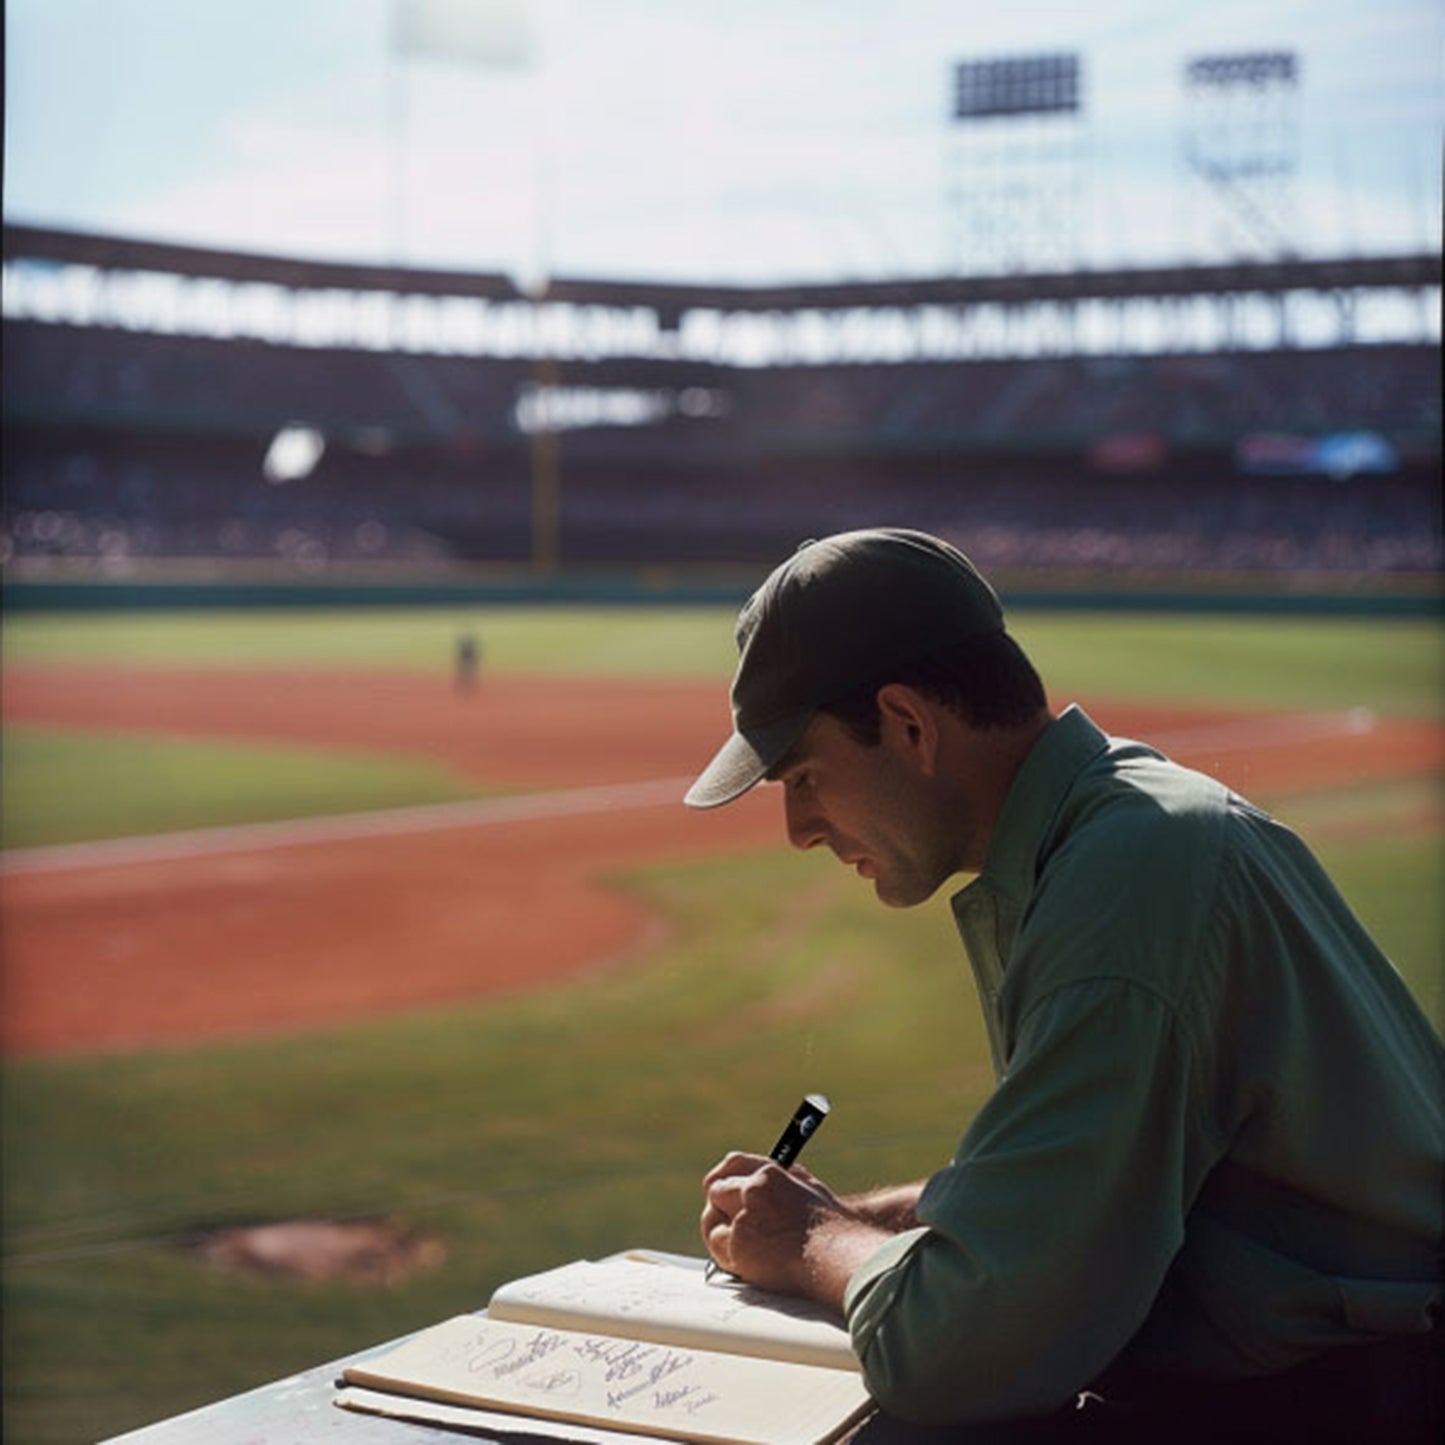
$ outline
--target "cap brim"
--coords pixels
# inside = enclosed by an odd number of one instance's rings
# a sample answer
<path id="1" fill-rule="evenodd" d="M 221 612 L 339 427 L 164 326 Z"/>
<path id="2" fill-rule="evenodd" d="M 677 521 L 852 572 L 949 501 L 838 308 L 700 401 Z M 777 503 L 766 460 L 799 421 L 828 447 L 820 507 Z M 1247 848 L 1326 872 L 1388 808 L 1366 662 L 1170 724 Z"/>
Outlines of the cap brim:
<path id="1" fill-rule="evenodd" d="M 812 716 L 810 711 L 759 729 L 752 729 L 746 734 L 734 733 L 694 782 L 683 800 L 689 806 L 702 809 L 720 806 L 737 798 L 764 779 L 769 771 L 781 761 L 805 731 Z"/>

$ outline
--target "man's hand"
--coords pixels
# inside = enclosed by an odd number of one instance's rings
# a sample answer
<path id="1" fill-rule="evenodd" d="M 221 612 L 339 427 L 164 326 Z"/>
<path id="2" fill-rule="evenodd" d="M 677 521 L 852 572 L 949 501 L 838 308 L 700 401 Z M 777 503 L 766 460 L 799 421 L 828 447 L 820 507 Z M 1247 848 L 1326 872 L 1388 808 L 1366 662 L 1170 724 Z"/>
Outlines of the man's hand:
<path id="1" fill-rule="evenodd" d="M 787 1170 L 763 1156 L 733 1152 L 727 1156 L 705 1176 L 701 1231 L 710 1253 L 720 1266 L 757 1287 L 809 1296 L 842 1312 L 843 1294 L 852 1271 L 889 1237 L 889 1233 L 853 1214 L 832 1190 L 799 1164 Z"/>
<path id="2" fill-rule="evenodd" d="M 704 1179 L 705 1204 L 700 1229 L 715 1261 L 730 1272 L 761 1287 L 797 1294 L 807 1293 L 802 1261 L 808 1236 L 823 1211 L 842 1213 L 836 1196 L 800 1165 L 790 1172 L 763 1156 L 731 1152 Z"/>

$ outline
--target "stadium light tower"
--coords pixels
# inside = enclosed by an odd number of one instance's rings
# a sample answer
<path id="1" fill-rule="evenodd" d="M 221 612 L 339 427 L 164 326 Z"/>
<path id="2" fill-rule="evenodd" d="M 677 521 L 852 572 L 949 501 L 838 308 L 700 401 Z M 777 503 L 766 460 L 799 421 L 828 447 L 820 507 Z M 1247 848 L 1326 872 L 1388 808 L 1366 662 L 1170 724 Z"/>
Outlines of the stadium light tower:
<path id="1" fill-rule="evenodd" d="M 1083 146 L 1082 66 L 1077 53 L 1055 53 L 961 61 L 954 64 L 948 185 L 954 270 L 965 276 L 1073 268 L 1078 264 L 1077 235 L 1082 202 Z"/>
<path id="2" fill-rule="evenodd" d="M 1298 148 L 1297 107 L 1300 67 L 1294 52 L 1273 51 L 1204 56 L 1185 63 L 1186 118 L 1183 153 L 1195 241 L 1231 260 L 1278 260 L 1298 255 L 1294 186 Z M 1203 233 L 1212 225 L 1213 236 Z"/>

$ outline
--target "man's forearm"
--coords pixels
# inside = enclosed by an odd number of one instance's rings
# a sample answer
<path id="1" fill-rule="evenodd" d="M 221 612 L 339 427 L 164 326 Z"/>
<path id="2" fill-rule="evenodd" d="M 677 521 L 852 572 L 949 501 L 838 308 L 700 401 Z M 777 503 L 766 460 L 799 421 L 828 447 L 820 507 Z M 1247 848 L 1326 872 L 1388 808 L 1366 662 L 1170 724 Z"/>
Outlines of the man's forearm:
<path id="1" fill-rule="evenodd" d="M 830 1213 L 819 1216 L 809 1229 L 803 1245 L 801 1292 L 842 1314 L 846 1290 L 853 1273 L 894 1235 L 896 1231 L 852 1217 Z"/>
<path id="2" fill-rule="evenodd" d="M 918 1225 L 917 1206 L 926 1181 L 921 1180 L 906 1184 L 881 1187 L 861 1194 L 846 1196 L 839 1202 L 856 1219 L 890 1233 L 896 1233 Z"/>

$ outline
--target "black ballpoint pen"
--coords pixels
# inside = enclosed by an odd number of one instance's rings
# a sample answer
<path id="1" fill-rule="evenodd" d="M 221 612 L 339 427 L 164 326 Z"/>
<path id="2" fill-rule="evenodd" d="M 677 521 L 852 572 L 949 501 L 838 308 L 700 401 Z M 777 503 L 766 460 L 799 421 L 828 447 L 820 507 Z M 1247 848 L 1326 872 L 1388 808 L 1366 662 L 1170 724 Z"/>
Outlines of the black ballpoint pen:
<path id="1" fill-rule="evenodd" d="M 828 1098 L 820 1093 L 806 1096 L 770 1152 L 769 1159 L 787 1168 L 795 1161 L 803 1146 L 824 1120 L 831 1106 Z"/>
<path id="2" fill-rule="evenodd" d="M 806 1096 L 771 1150 L 769 1159 L 787 1169 L 796 1160 L 804 1145 L 825 1119 L 831 1107 L 829 1099 L 820 1093 Z M 709 1259 L 704 1276 L 710 1281 L 721 1267 Z"/>

